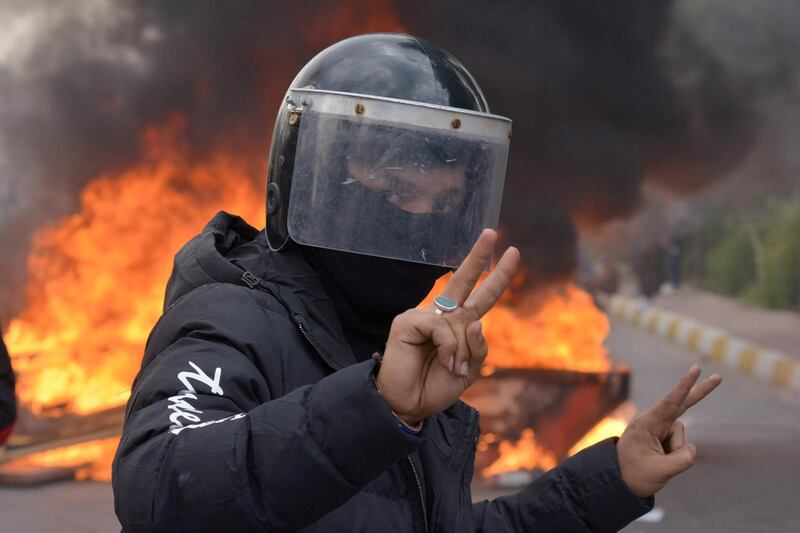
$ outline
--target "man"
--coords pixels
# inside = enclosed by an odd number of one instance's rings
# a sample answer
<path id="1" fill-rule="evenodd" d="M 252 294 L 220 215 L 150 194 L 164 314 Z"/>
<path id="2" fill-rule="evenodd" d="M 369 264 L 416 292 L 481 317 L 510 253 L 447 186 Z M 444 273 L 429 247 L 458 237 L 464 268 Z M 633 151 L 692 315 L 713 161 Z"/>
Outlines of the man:
<path id="1" fill-rule="evenodd" d="M 15 378 L 12 369 L 9 355 L 1 336 L 0 337 L 0 447 L 2 447 L 10 435 L 14 425 L 16 418 Z"/>
<path id="2" fill-rule="evenodd" d="M 221 212 L 178 253 L 167 289 L 165 311 L 150 336 L 141 369 L 135 381 L 114 466 L 115 509 L 125 531 L 615 531 L 652 507 L 652 495 L 673 476 L 691 465 L 695 448 L 686 442 L 677 417 L 719 383 L 717 376 L 693 387 L 700 370 L 693 368 L 664 402 L 636 419 L 618 443 L 610 439 L 574 456 L 517 495 L 472 504 L 470 490 L 479 414 L 457 398 L 477 377 L 488 352 L 479 318 L 491 309 L 516 271 L 520 253 L 509 247 L 480 287 L 475 284 L 493 254 L 497 222 L 510 130 L 509 120 L 490 114 L 477 84 L 461 64 L 434 46 L 409 36 L 381 34 L 347 39 L 320 53 L 297 75 L 278 114 L 270 159 L 266 231 L 258 231 L 237 217 Z M 433 308 L 415 309 L 439 276 L 460 265 Z"/>

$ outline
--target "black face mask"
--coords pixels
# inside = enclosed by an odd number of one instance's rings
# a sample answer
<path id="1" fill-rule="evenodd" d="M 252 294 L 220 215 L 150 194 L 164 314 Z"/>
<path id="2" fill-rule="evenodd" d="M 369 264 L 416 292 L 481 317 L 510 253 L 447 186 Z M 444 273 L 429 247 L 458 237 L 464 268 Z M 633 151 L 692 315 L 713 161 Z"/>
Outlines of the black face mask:
<path id="1" fill-rule="evenodd" d="M 354 317 L 366 322 L 390 322 L 396 315 L 416 306 L 429 293 L 437 279 L 449 271 L 446 267 L 407 262 L 321 248 L 305 247 L 310 250 L 316 267 L 326 286 L 333 284 L 347 301 L 348 307 L 355 313 Z"/>
<path id="2" fill-rule="evenodd" d="M 375 351 L 382 352 L 394 317 L 416 306 L 429 293 L 437 279 L 450 270 L 443 267 L 401 261 L 327 249 L 303 246 L 306 258 L 319 274 L 322 283 L 334 304 L 344 331 L 358 360 L 366 359 Z"/>

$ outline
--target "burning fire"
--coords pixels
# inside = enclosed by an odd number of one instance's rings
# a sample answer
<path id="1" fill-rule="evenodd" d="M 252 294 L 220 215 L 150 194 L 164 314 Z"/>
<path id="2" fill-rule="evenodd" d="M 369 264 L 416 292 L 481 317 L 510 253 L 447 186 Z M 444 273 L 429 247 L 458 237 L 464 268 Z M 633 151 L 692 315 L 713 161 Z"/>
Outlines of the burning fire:
<path id="1" fill-rule="evenodd" d="M 85 414 L 126 403 L 131 384 L 140 363 L 146 338 L 162 311 L 165 280 L 169 278 L 173 254 L 219 210 L 227 209 L 253 221 L 264 220 L 263 193 L 249 178 L 240 161 L 219 152 L 202 161 L 190 161 L 188 147 L 180 141 L 185 119 L 175 115 L 162 127 L 145 130 L 143 137 L 143 156 L 139 165 L 125 172 L 100 176 L 86 187 L 81 196 L 81 211 L 37 235 L 29 261 L 28 307 L 10 323 L 6 340 L 18 380 L 17 388 L 23 416 L 56 417 L 67 412 Z M 113 437 L 40 453 L 5 466 L 12 469 L 39 466 L 79 467 L 75 477 L 110 480 L 111 461 L 119 438 Z"/>
<path id="2" fill-rule="evenodd" d="M 521 434 L 520 438 L 515 444 L 505 440 L 499 443 L 499 449 L 500 457 L 488 467 L 484 468 L 480 473 L 485 477 L 521 470 L 532 470 L 538 468 L 544 471 L 554 468 L 558 463 L 556 456 L 539 445 L 536 440 L 534 429 L 526 428 Z M 488 444 L 494 441 L 496 437 L 490 433 L 480 439 L 478 445 L 479 450 L 484 451 L 488 448 Z"/>
<path id="3" fill-rule="evenodd" d="M 176 115 L 163 127 L 148 129 L 143 136 L 144 156 L 140 165 L 119 175 L 102 175 L 87 186 L 81 197 L 81 211 L 54 227 L 38 233 L 29 261 L 27 308 L 10 323 L 6 340 L 18 378 L 18 393 L 21 404 L 39 416 L 67 411 L 83 414 L 127 402 L 130 385 L 140 363 L 145 340 L 162 311 L 165 280 L 169 277 L 172 255 L 219 210 L 224 208 L 252 220 L 263 220 L 262 192 L 246 177 L 245 169 L 234 159 L 218 153 L 202 163 L 189 161 L 188 148 L 179 142 L 185 119 Z"/>
<path id="4" fill-rule="evenodd" d="M 625 430 L 630 421 L 636 413 L 636 410 L 632 403 L 626 402 L 616 409 L 614 413 L 604 419 L 593 428 L 571 448 L 567 455 L 572 456 L 584 449 L 610 437 L 619 437 Z"/>
<path id="5" fill-rule="evenodd" d="M 547 290 L 544 294 L 532 294 L 513 308 L 501 304 L 484 318 L 487 341 L 491 347 L 489 363 L 496 367 L 565 369 L 588 372 L 607 372 L 612 366 L 603 343 L 609 332 L 609 323 L 607 317 L 594 304 L 590 295 L 572 283 Z"/>
<path id="6" fill-rule="evenodd" d="M 481 470 L 481 476 L 488 477 L 520 470 L 538 470 L 547 471 L 557 466 L 558 461 L 555 455 L 542 447 L 537 443 L 533 429 L 527 428 L 522 433 L 516 442 L 503 441 L 499 443 L 499 458 L 489 466 Z M 584 449 L 610 437 L 619 437 L 627 426 L 630 420 L 635 414 L 635 409 L 631 403 L 625 403 L 595 426 L 569 450 L 568 456 L 572 456 Z M 496 436 L 490 433 L 480 437 L 478 444 L 478 451 L 484 451 L 488 449 L 488 445 L 496 440 Z"/>

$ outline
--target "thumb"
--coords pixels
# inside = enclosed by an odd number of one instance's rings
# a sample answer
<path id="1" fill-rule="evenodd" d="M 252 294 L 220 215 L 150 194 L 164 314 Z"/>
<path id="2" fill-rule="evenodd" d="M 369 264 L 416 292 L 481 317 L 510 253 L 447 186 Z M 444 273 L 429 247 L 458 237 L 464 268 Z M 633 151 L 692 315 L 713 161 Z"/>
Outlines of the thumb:
<path id="1" fill-rule="evenodd" d="M 666 480 L 667 480 L 683 472 L 693 466 L 696 452 L 696 448 L 694 444 L 687 442 L 682 446 L 659 458 L 659 464 L 657 469 Z"/>

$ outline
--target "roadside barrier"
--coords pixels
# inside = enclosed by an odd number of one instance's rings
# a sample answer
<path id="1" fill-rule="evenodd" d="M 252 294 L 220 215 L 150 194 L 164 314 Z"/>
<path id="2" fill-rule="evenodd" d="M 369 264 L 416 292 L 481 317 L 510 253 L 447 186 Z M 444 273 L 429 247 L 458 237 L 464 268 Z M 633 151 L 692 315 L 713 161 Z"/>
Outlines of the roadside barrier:
<path id="1" fill-rule="evenodd" d="M 606 298 L 605 305 L 609 314 L 622 318 L 639 327 L 719 363 L 767 383 L 778 389 L 800 391 L 800 361 L 777 351 L 767 349 L 732 335 L 726 331 L 651 305 L 645 300 L 616 295 Z"/>

